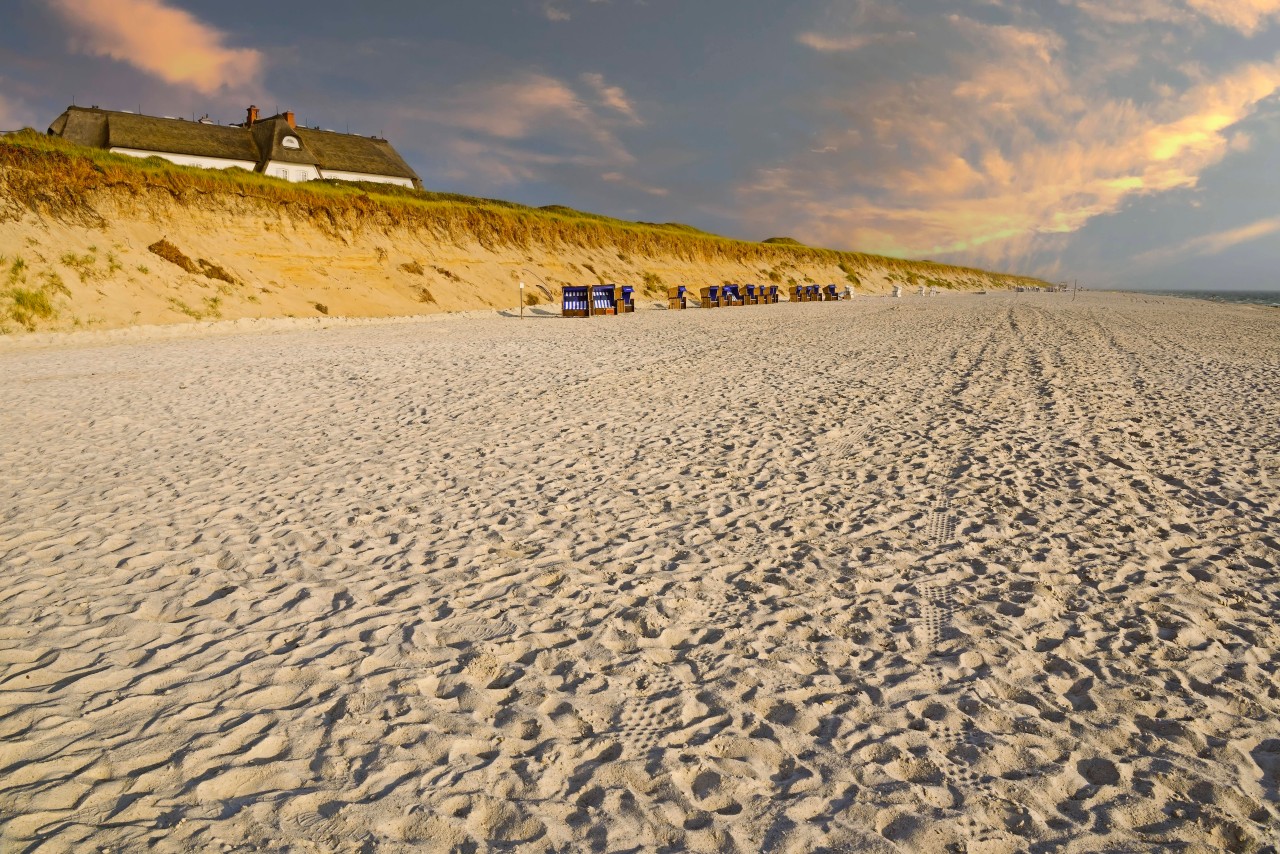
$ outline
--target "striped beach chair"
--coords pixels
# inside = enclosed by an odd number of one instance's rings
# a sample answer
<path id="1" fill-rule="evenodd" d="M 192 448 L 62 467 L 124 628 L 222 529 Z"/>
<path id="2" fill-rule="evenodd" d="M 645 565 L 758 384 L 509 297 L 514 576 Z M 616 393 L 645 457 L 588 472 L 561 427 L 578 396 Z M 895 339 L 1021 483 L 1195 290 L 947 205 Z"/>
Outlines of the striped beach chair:
<path id="1" fill-rule="evenodd" d="M 619 313 L 631 313 L 635 312 L 634 293 L 634 286 L 621 286 L 617 304 Z"/>
<path id="2" fill-rule="evenodd" d="M 611 315 L 617 314 L 617 294 L 615 285 L 591 285 L 591 306 L 590 311 L 592 316 Z"/>
<path id="3" fill-rule="evenodd" d="M 722 295 L 722 305 L 733 306 L 744 306 L 744 301 L 739 284 L 727 284 L 723 286 Z"/>
<path id="4" fill-rule="evenodd" d="M 760 287 L 754 284 L 747 284 L 743 286 L 744 290 L 743 300 L 746 305 L 759 305 L 761 301 L 760 291 Z"/>
<path id="5" fill-rule="evenodd" d="M 574 287 L 570 286 L 563 289 L 562 294 L 562 317 L 586 317 L 590 316 L 589 295 L 589 287 Z"/>

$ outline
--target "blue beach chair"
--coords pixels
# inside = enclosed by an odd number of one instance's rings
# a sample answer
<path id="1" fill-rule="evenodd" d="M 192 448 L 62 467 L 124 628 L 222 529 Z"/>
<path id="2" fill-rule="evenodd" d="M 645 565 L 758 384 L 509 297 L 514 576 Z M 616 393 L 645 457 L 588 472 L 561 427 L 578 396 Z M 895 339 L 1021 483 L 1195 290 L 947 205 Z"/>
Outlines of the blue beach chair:
<path id="1" fill-rule="evenodd" d="M 590 311 L 592 316 L 611 315 L 617 314 L 616 290 L 614 285 L 595 285 L 591 287 L 591 306 Z"/>
<path id="2" fill-rule="evenodd" d="M 562 294 L 562 316 L 569 317 L 586 317 L 590 316 L 589 303 L 589 287 L 564 287 Z"/>

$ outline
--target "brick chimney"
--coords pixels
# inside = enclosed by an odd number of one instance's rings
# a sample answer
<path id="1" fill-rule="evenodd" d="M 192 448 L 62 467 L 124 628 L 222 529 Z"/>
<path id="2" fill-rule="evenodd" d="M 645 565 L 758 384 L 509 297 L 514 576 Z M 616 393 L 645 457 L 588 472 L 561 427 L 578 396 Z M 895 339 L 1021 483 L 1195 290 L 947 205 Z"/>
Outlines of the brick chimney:
<path id="1" fill-rule="evenodd" d="M 255 124 L 259 117 L 259 108 L 255 105 L 250 105 L 247 110 L 247 117 L 245 125 L 247 127 L 251 127 Z"/>
<path id="2" fill-rule="evenodd" d="M 287 111 L 283 114 L 285 119 L 291 128 L 296 129 L 295 115 L 293 111 Z"/>

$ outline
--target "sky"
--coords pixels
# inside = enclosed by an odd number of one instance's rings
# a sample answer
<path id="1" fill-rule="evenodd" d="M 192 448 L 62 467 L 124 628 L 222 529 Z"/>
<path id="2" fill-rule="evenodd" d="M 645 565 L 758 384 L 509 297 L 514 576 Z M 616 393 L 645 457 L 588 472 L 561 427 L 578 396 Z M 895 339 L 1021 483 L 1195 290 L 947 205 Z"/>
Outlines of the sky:
<path id="1" fill-rule="evenodd" d="M 292 108 L 303 125 L 387 136 L 431 188 L 539 205 L 559 204 L 633 220 L 684 223 L 747 240 L 786 236 L 814 245 L 973 265 L 1102 287 L 1280 290 L 1280 0 L 425 0 L 0 0 L 0 130 L 47 126 L 69 103 L 240 122 L 251 102 L 268 114 Z"/>

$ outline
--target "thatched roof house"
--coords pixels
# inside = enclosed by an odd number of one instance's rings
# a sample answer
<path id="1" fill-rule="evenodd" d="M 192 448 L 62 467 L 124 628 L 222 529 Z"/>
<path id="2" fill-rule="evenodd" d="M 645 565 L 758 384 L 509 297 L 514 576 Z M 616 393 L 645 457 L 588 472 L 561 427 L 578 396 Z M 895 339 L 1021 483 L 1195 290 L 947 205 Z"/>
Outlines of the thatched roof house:
<path id="1" fill-rule="evenodd" d="M 244 124 L 227 126 L 200 121 L 145 116 L 132 113 L 71 106 L 52 123 L 47 133 L 81 144 L 139 157 L 157 156 L 179 164 L 212 168 L 242 168 L 299 182 L 324 178 L 397 184 L 408 187 L 420 187 L 419 177 L 385 139 L 297 127 L 292 111 L 260 120 L 256 106 L 249 108 Z"/>

